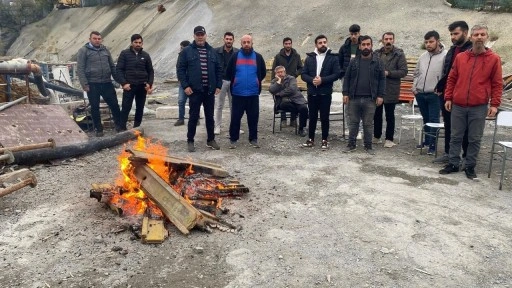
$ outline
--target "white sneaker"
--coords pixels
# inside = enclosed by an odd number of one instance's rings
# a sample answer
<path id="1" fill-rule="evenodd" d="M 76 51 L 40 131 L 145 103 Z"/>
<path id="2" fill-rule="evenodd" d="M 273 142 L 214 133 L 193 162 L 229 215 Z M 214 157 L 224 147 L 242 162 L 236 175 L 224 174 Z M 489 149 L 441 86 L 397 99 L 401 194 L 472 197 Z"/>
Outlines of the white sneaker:
<path id="1" fill-rule="evenodd" d="M 239 133 L 241 135 L 245 133 L 244 130 L 240 130 Z"/>
<path id="2" fill-rule="evenodd" d="M 389 140 L 386 140 L 384 144 L 384 147 L 387 148 L 391 148 L 395 146 L 396 145 L 393 141 Z"/>
<path id="3" fill-rule="evenodd" d="M 220 127 L 215 127 L 214 132 L 215 135 L 220 135 L 221 130 Z"/>
<path id="4" fill-rule="evenodd" d="M 359 131 L 356 138 L 358 140 L 362 140 L 363 138 L 362 133 L 363 132 Z"/>
<path id="5" fill-rule="evenodd" d="M 374 137 L 372 141 L 373 144 L 381 144 L 382 142 L 381 138 L 376 138 Z M 387 140 L 386 141 L 387 143 Z"/>

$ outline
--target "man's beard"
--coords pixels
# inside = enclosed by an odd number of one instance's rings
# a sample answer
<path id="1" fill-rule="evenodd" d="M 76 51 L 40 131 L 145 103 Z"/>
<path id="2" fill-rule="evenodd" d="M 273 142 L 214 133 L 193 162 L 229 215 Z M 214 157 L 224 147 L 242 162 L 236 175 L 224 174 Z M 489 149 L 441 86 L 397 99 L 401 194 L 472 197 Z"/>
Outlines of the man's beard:
<path id="1" fill-rule="evenodd" d="M 456 42 L 452 44 L 455 44 L 453 45 L 460 46 L 466 42 L 466 39 L 463 37 L 462 36 L 459 40 L 455 41 Z"/>
<path id="2" fill-rule="evenodd" d="M 323 46 L 323 47 L 318 48 L 318 52 L 321 53 L 325 53 L 327 51 L 327 47 Z"/>
<path id="3" fill-rule="evenodd" d="M 233 46 L 232 43 L 225 43 L 225 47 L 227 48 L 231 48 Z"/>
<path id="4" fill-rule="evenodd" d="M 370 55 L 371 54 L 371 50 L 367 48 L 366 48 L 362 50 L 361 53 L 364 57 L 365 55 L 365 57 Z"/>

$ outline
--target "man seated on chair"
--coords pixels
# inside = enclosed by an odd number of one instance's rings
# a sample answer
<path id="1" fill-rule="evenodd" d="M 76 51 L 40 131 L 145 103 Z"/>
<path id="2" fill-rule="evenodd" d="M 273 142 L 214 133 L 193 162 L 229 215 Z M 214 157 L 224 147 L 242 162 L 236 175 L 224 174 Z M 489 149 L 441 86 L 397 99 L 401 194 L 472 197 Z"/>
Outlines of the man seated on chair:
<path id="1" fill-rule="evenodd" d="M 274 70 L 276 77 L 271 82 L 269 90 L 275 97 L 275 108 L 292 113 L 291 114 L 291 119 L 296 119 L 298 113 L 299 115 L 299 123 L 298 132 L 301 137 L 305 137 L 306 135 L 304 128 L 306 125 L 308 113 L 307 101 L 300 91 L 297 85 L 297 81 L 295 77 L 286 74 L 285 66 L 277 66 Z"/>

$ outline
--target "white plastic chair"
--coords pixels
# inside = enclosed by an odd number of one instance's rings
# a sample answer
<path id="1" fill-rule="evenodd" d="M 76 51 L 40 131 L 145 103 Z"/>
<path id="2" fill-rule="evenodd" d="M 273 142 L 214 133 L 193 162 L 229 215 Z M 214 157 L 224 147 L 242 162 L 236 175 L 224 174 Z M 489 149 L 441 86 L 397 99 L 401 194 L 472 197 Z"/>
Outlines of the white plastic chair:
<path id="1" fill-rule="evenodd" d="M 428 135 L 435 138 L 435 158 L 437 158 L 438 142 L 439 138 L 444 138 L 444 132 L 441 136 L 440 132 L 445 130 L 445 126 L 444 128 L 444 123 L 427 123 L 423 126 L 429 127 L 435 129 L 435 132 L 431 132 L 427 133 L 424 130 L 426 129 L 422 129 L 421 132 L 420 145 L 424 142 L 424 138 Z M 421 146 L 420 154 L 424 153 L 423 152 L 423 146 Z"/>
<path id="2" fill-rule="evenodd" d="M 498 127 L 512 127 L 512 111 L 500 111 L 497 116 L 493 137 L 488 173 L 488 179 L 490 177 L 494 155 L 499 156 L 502 162 L 501 168 L 501 172 L 499 186 L 499 190 L 502 190 L 502 186 L 505 172 L 505 165 L 507 160 L 511 160 L 507 154 L 508 150 L 512 149 L 512 142 L 508 141 L 497 141 L 496 137 L 498 133 Z M 495 149 L 496 146 L 500 146 L 503 150 L 497 151 Z"/>
<path id="3" fill-rule="evenodd" d="M 399 134 L 398 141 L 398 145 L 401 141 L 402 129 L 404 125 L 412 124 L 413 130 L 413 139 L 416 139 L 416 121 L 420 120 L 421 122 L 423 118 L 421 115 L 415 113 L 415 106 L 417 106 L 417 103 L 415 98 L 411 105 L 412 107 L 412 114 L 404 115 L 401 116 L 400 123 Z"/>

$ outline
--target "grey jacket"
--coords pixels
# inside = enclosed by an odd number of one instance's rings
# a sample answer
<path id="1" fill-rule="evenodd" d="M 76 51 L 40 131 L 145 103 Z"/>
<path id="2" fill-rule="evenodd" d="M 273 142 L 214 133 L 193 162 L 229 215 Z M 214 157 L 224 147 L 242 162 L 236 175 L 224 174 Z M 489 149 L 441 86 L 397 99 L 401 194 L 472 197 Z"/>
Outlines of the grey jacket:
<path id="1" fill-rule="evenodd" d="M 280 84 L 277 83 L 275 78 L 273 78 L 269 87 L 269 92 L 276 96 L 276 104 L 279 105 L 283 97 L 289 97 L 290 101 L 296 104 L 305 104 L 307 103 L 305 98 L 302 94 L 298 87 L 296 78 L 290 75 L 286 75 Z"/>
<path id="2" fill-rule="evenodd" d="M 441 48 L 438 53 L 431 53 L 427 51 L 420 56 L 417 63 L 414 73 L 414 77 L 412 90 L 414 94 L 419 93 L 430 93 L 435 92 L 436 86 L 439 81 L 443 75 L 443 68 L 445 57 L 447 53 L 446 49 L 441 44 Z"/>
<path id="3" fill-rule="evenodd" d="M 77 57 L 77 72 L 81 86 L 84 88 L 90 84 L 88 83 L 108 83 L 112 81 L 111 76 L 117 81 L 116 68 L 111 55 L 107 48 L 102 45 L 97 49 L 88 43 L 79 49 Z"/>
<path id="4" fill-rule="evenodd" d="M 408 71 L 407 62 L 406 57 L 403 50 L 395 47 L 391 50 L 389 58 L 386 58 L 386 62 L 381 56 L 385 50 L 383 46 L 382 48 L 375 51 L 376 56 L 382 60 L 384 64 L 384 70 L 389 72 L 386 78 L 386 93 L 383 99 L 384 103 L 398 103 L 399 101 L 401 79 L 407 75 Z"/>

